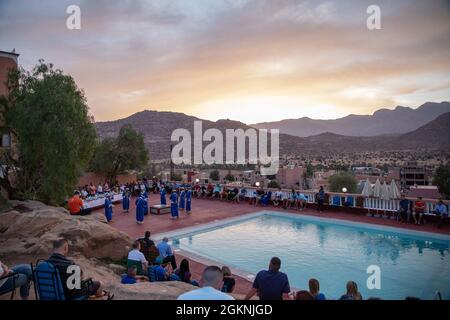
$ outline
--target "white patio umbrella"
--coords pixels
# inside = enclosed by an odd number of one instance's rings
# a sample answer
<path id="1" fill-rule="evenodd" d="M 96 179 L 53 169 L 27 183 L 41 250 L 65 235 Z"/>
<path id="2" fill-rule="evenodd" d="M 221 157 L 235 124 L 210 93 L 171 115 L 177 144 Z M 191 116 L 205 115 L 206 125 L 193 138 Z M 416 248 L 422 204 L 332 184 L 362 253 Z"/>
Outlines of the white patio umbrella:
<path id="1" fill-rule="evenodd" d="M 377 197 L 375 198 L 380 198 L 381 196 L 381 184 L 379 180 L 380 179 L 377 179 L 373 188 L 372 192 L 372 196 Z"/>
<path id="2" fill-rule="evenodd" d="M 364 185 L 362 192 L 362 196 L 366 197 L 370 197 L 372 194 L 372 187 L 370 182 L 368 178 L 367 178 Z"/>
<path id="3" fill-rule="evenodd" d="M 380 198 L 383 200 L 390 200 L 391 198 L 389 188 L 385 180 L 383 184 L 381 187 Z"/>
<path id="4" fill-rule="evenodd" d="M 401 195 L 396 183 L 394 179 L 391 180 L 390 189 L 390 197 L 393 199 L 399 199 Z"/>
<path id="5" fill-rule="evenodd" d="M 385 180 L 381 188 L 381 193 L 380 197 L 383 201 L 384 207 L 386 209 L 387 205 L 387 202 L 391 199 L 390 194 L 389 187 L 386 182 Z M 385 211 L 384 209 L 383 217 L 386 217 L 386 210 Z"/>

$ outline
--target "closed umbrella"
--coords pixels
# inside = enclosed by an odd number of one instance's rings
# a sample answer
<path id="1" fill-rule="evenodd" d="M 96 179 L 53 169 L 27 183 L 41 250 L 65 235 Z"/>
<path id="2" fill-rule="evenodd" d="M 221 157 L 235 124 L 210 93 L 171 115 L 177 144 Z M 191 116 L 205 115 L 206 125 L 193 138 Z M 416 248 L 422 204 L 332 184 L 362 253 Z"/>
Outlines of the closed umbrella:
<path id="1" fill-rule="evenodd" d="M 383 201 L 384 212 L 383 217 L 386 217 L 386 210 L 388 203 L 388 202 L 391 198 L 390 197 L 390 193 L 389 188 L 385 180 L 383 184 L 381 187 L 381 193 L 380 197 Z"/>
<path id="2" fill-rule="evenodd" d="M 381 184 L 379 180 L 380 179 L 377 179 L 373 188 L 372 196 L 377 197 L 375 198 L 380 198 L 381 196 Z"/>
<path id="3" fill-rule="evenodd" d="M 393 199 L 399 199 L 401 195 L 400 196 L 400 192 L 394 179 L 391 180 L 390 189 L 390 197 Z"/>
<path id="4" fill-rule="evenodd" d="M 368 178 L 367 179 L 365 182 L 362 192 L 362 196 L 366 197 L 370 197 L 372 194 L 372 187 L 370 182 Z"/>
<path id="5" fill-rule="evenodd" d="M 383 200 L 390 200 L 391 198 L 389 188 L 385 180 L 383 184 L 381 187 L 380 198 Z"/>

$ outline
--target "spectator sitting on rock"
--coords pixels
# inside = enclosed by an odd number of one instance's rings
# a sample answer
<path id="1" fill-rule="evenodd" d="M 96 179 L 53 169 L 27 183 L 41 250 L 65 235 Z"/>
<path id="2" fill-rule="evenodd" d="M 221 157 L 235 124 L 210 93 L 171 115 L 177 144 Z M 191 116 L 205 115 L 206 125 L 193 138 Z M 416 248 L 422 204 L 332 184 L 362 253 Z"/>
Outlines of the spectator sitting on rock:
<path id="1" fill-rule="evenodd" d="M 123 284 L 134 284 L 138 282 L 144 282 L 148 281 L 148 278 L 144 276 L 137 276 L 137 267 L 135 266 L 130 266 L 126 275 L 123 276 L 121 282 Z"/>
<path id="2" fill-rule="evenodd" d="M 81 285 L 81 289 L 68 289 L 67 284 L 68 277 L 72 274 L 67 272 L 67 268 L 71 266 L 76 264 L 73 261 L 67 258 L 67 255 L 69 251 L 69 245 L 67 239 L 60 239 L 53 242 L 53 252 L 51 256 L 46 261 L 51 264 L 57 268 L 59 272 L 63 286 L 64 292 L 66 299 L 70 300 L 75 299 L 80 296 L 87 294 L 89 296 L 95 296 L 95 298 L 99 298 L 107 296 L 109 300 L 113 298 L 113 295 L 103 290 L 102 289 L 102 285 L 100 281 L 95 281 L 91 279 L 83 279 Z M 82 276 L 82 270 L 81 273 Z"/>

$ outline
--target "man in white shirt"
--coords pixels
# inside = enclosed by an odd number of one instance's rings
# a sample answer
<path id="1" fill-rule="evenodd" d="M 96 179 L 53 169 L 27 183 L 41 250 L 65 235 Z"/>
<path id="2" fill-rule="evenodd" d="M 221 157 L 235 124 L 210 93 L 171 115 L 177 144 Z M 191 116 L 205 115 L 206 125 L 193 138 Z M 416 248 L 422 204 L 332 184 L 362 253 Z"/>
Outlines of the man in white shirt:
<path id="1" fill-rule="evenodd" d="M 207 266 L 203 272 L 200 282 L 201 289 L 192 290 L 179 296 L 177 300 L 235 300 L 233 297 L 220 291 L 221 285 L 222 285 L 223 275 L 222 271 L 219 267 L 215 266 Z"/>
<path id="2" fill-rule="evenodd" d="M 148 266 L 148 262 L 145 257 L 143 253 L 140 251 L 141 247 L 140 245 L 140 241 L 136 240 L 133 244 L 132 248 L 134 248 L 129 252 L 128 256 L 128 260 L 136 261 L 140 261 L 142 264 L 142 266 L 143 270 L 147 270 Z"/>
<path id="3" fill-rule="evenodd" d="M 97 188 L 97 192 L 98 194 L 102 194 L 103 192 L 103 187 L 100 183 Z"/>

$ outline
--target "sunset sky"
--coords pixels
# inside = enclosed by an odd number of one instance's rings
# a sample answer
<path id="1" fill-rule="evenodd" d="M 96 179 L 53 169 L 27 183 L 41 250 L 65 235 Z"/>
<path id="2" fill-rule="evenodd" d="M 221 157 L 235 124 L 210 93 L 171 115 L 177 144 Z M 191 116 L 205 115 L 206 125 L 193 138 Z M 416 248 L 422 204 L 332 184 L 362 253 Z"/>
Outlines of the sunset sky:
<path id="1" fill-rule="evenodd" d="M 72 75 L 86 94 L 91 111 L 97 121 L 122 118 L 144 109 L 182 112 L 211 120 L 226 118 L 252 123 L 307 116 L 318 119 L 330 119 L 352 114 L 369 114 L 382 107 L 393 108 L 397 105 L 416 107 L 427 101 L 450 101 L 450 1 L 400 1 L 357 0 L 353 1 L 235 0 L 195 0 L 139 1 L 93 0 L 87 1 L 67 0 L 0 0 L 0 50 L 9 51 L 15 48 L 22 66 L 29 70 L 41 57 Z M 81 9 L 81 30 L 66 29 L 67 5 L 78 4 Z M 381 7 L 381 30 L 367 30 L 367 6 L 375 3 Z"/>

